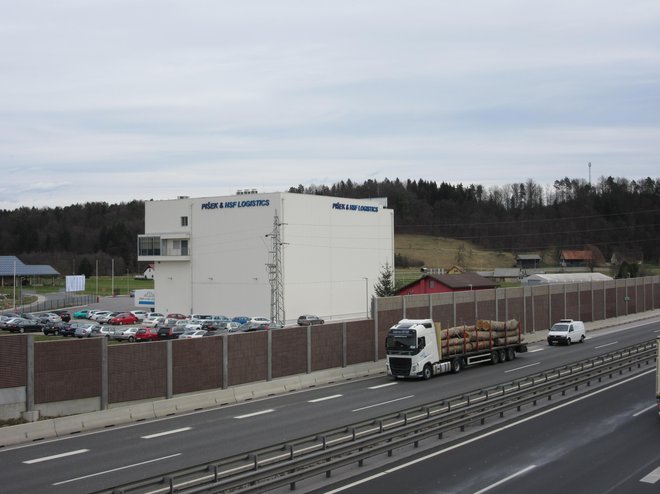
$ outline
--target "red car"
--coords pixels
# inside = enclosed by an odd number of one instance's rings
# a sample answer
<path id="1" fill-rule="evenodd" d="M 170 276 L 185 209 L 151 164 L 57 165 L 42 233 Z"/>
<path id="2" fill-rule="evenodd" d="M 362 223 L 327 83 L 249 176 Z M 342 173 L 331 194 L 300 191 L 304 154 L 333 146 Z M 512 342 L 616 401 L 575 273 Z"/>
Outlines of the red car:
<path id="1" fill-rule="evenodd" d="M 138 323 L 138 318 L 134 315 L 130 313 L 126 312 L 127 313 L 121 313 L 114 317 L 109 320 L 109 324 L 116 325 L 124 325 L 128 324 L 129 325 Z"/>
<path id="2" fill-rule="evenodd" d="M 135 334 L 135 342 L 148 341 L 158 341 L 158 328 L 150 327 L 144 327 L 139 329 Z"/>
<path id="3" fill-rule="evenodd" d="M 180 320 L 188 318 L 184 315 L 179 313 L 169 313 L 171 314 L 167 314 L 167 318 L 170 319 L 178 319 Z"/>

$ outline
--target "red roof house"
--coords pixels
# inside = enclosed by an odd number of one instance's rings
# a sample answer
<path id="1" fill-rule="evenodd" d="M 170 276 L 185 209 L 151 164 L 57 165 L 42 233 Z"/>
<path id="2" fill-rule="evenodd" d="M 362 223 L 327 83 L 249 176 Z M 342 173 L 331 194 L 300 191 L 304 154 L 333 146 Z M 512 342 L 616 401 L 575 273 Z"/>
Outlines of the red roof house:
<path id="1" fill-rule="evenodd" d="M 492 289 L 497 287 L 497 283 L 478 274 L 469 273 L 456 274 L 452 275 L 444 274 L 434 275 L 428 274 L 404 286 L 398 290 L 397 295 L 411 295 L 475 290 Z"/>

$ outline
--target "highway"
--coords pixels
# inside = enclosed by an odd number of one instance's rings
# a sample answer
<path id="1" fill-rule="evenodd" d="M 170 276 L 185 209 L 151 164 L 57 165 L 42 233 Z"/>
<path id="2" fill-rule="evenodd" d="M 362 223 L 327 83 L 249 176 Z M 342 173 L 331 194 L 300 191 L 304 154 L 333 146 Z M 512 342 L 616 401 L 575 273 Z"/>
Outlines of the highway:
<path id="1" fill-rule="evenodd" d="M 204 411 L 0 450 L 0 484 L 6 492 L 84 493 L 251 450 L 418 405 L 489 385 L 510 381 L 523 376 L 660 336 L 660 323 L 655 319 L 588 333 L 587 342 L 566 347 L 531 344 L 528 352 L 511 362 L 473 367 L 457 375 L 442 375 L 428 381 L 395 381 L 384 376 L 330 386 Z M 430 469 L 419 463 L 420 472 L 402 470 L 400 481 L 409 485 L 402 490 L 393 490 L 398 476 L 388 475 L 351 488 L 352 492 L 475 492 L 530 467 L 512 480 L 491 488 L 491 492 L 511 492 L 510 487 L 524 481 L 535 482 L 517 492 L 529 492 L 532 487 L 541 492 L 556 492 L 558 472 L 567 485 L 578 480 L 587 486 L 578 492 L 609 492 L 601 489 L 589 490 L 591 479 L 580 472 L 596 469 L 593 454 L 600 453 L 607 474 L 614 475 L 607 462 L 618 460 L 619 470 L 626 466 L 617 483 L 629 477 L 645 488 L 645 483 L 660 490 L 660 485 L 638 480 L 660 465 L 642 444 L 659 426 L 657 414 L 649 412 L 630 418 L 626 416 L 650 406 L 654 399 L 653 377 L 645 376 L 613 389 L 608 401 L 602 394 L 561 408 L 554 412 L 453 450 L 436 458 L 442 466 L 434 466 L 430 477 L 421 473 Z M 625 446 L 625 438 L 616 436 L 617 429 L 641 430 L 636 444 Z M 439 471 L 450 471 L 458 490 L 445 488 L 446 476 L 437 477 Z M 411 478 L 421 482 L 420 487 L 409 487 Z M 476 484 L 464 484 L 475 477 L 482 479 Z M 387 489 L 372 487 L 386 481 Z M 452 466 L 456 457 L 464 460 Z M 572 468 L 584 460 L 585 466 Z M 628 490 L 624 492 L 652 492 L 640 490 Z M 594 421 L 594 411 L 600 416 Z"/>

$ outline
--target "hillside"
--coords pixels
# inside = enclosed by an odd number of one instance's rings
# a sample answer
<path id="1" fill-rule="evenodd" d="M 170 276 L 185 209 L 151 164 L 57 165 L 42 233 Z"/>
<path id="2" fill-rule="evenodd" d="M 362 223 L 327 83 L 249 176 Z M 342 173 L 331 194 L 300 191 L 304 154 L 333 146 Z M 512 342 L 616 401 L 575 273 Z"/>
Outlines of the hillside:
<path id="1" fill-rule="evenodd" d="M 426 268 L 442 268 L 447 269 L 454 265 L 460 264 L 468 270 L 473 271 L 479 271 L 492 270 L 497 267 L 514 267 L 516 262 L 514 253 L 508 252 L 502 252 L 487 250 L 467 241 L 448 238 L 409 234 L 395 234 L 395 253 L 404 256 L 410 260 L 421 260 Z M 458 262 L 462 255 L 464 262 Z"/>

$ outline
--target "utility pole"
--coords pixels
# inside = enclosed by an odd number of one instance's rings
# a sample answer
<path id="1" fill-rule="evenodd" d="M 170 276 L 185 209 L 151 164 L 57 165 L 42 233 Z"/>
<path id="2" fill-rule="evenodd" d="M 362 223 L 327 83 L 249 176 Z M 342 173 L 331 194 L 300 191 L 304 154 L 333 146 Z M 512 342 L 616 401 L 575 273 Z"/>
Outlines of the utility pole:
<path id="1" fill-rule="evenodd" d="M 271 249 L 269 252 L 269 261 L 266 265 L 271 290 L 270 303 L 270 316 L 271 322 L 281 327 L 285 326 L 284 293 L 282 267 L 282 248 L 281 233 L 280 229 L 283 224 L 279 222 L 279 218 L 276 210 L 274 216 L 272 233 L 265 235 L 271 238 Z"/>

